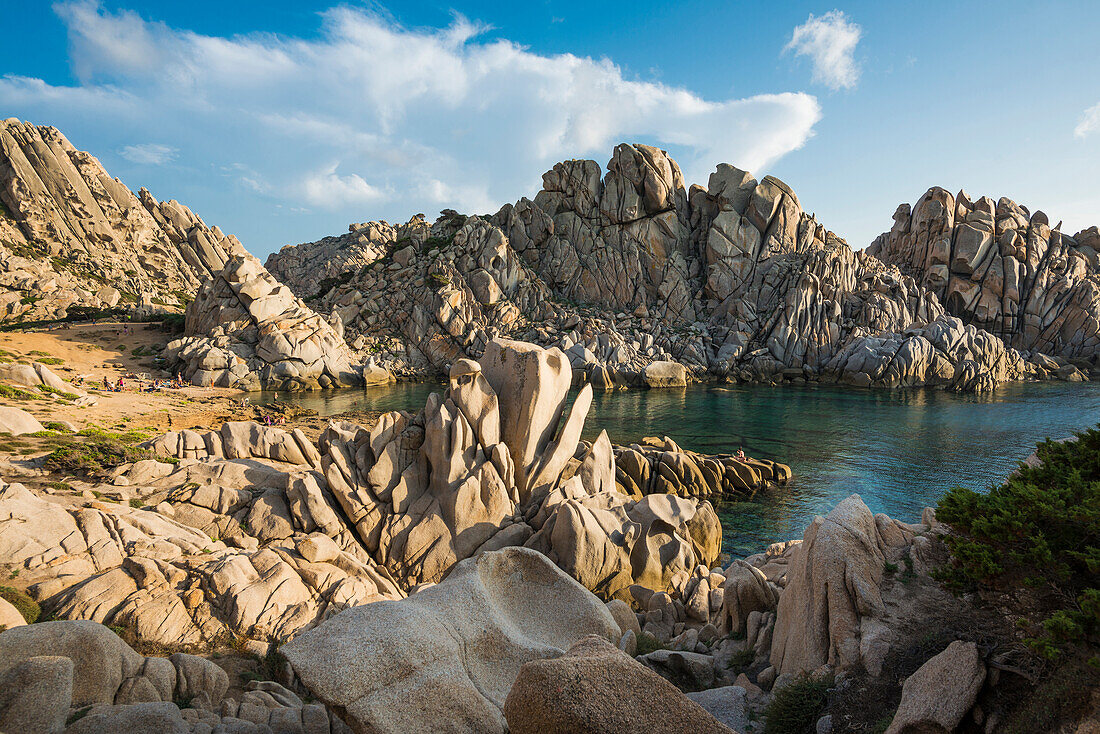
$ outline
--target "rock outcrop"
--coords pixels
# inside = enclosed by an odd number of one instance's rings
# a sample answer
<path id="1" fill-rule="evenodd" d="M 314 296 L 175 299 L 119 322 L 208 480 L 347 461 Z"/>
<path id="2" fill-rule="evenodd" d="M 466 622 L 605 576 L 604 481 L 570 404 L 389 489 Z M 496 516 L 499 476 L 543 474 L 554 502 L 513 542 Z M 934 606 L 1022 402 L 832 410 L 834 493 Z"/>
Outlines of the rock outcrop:
<path id="1" fill-rule="evenodd" d="M 180 371 L 194 385 L 251 389 L 302 390 L 363 384 L 362 372 L 353 366 L 353 358 L 339 332 L 293 295 L 290 290 L 274 279 L 255 258 L 247 254 L 231 258 L 222 269 L 205 282 L 186 312 L 185 337 L 169 342 L 164 354 L 169 367 Z"/>
<path id="2" fill-rule="evenodd" d="M 121 467 L 102 484 L 81 483 L 56 497 L 44 497 L 18 484 L 0 485 L 0 560 L 19 574 L 20 582 L 55 617 L 88 619 L 136 630 L 141 638 L 165 644 L 203 646 L 231 634 L 261 644 L 284 640 L 346 608 L 378 599 L 397 599 L 425 584 L 440 582 L 459 561 L 510 546 L 526 546 L 544 554 L 583 585 L 606 598 L 629 598 L 628 587 L 638 583 L 688 599 L 695 586 L 694 571 L 713 566 L 721 547 L 720 525 L 707 497 L 734 490 L 721 473 L 722 461 L 694 454 L 679 455 L 665 444 L 651 466 L 644 454 L 629 448 L 659 480 L 623 488 L 616 480 L 615 450 L 604 433 L 593 443 L 579 439 L 593 394 L 589 387 L 569 406 L 569 366 L 561 351 L 501 340 L 490 344 L 481 364 L 467 360 L 456 363 L 446 395 L 433 394 L 420 414 L 388 413 L 372 428 L 334 421 L 314 443 L 302 431 L 230 421 L 215 431 L 174 430 L 145 445 L 171 464 L 147 459 Z M 699 476 L 682 483 L 665 466 L 695 466 Z"/>
<path id="3" fill-rule="evenodd" d="M 304 703 L 300 697 L 275 681 L 250 681 L 239 698 L 226 697 L 229 681 L 226 671 L 212 661 L 193 655 L 179 653 L 166 657 L 144 657 L 132 649 L 111 629 L 90 621 L 56 621 L 23 627 L 0 634 L 0 731 L 52 734 L 98 734 L 102 732 L 126 732 L 132 734 L 208 734 L 213 731 L 243 734 L 344 734 L 349 729 L 320 703 Z"/>
<path id="4" fill-rule="evenodd" d="M 150 310 L 180 310 L 209 275 L 219 270 L 232 255 L 244 253 L 238 240 L 210 227 L 184 206 L 174 201 L 159 202 L 144 188 L 136 195 L 118 180 L 110 177 L 95 157 L 74 147 L 57 128 L 35 126 L 13 118 L 0 122 L 0 319 L 19 321 L 64 317 L 70 307 L 122 307 Z"/>
<path id="5" fill-rule="evenodd" d="M 902 689 L 902 700 L 886 734 L 900 734 L 923 731 L 955 731 L 972 707 L 986 677 L 986 669 L 974 642 L 954 641 L 943 651 L 929 660 L 911 676 L 906 679 Z"/>
<path id="6" fill-rule="evenodd" d="M 731 730 L 722 724 L 669 683 L 601 638 L 592 636 L 577 641 L 563 656 L 546 659 L 535 659 L 523 665 L 502 709 L 512 734 L 600 734 L 604 732 L 627 734 L 686 731 L 713 734 L 730 734 Z"/>
<path id="7" fill-rule="evenodd" d="M 215 467 L 192 463 L 179 469 L 136 466 L 129 475 L 154 485 L 143 488 L 152 500 L 165 497 L 159 511 L 134 508 L 122 503 L 99 501 L 66 507 L 41 498 L 20 484 L 0 484 L 0 560 L 19 571 L 21 583 L 57 618 L 91 620 L 134 630 L 140 639 L 163 644 L 204 647 L 233 635 L 260 641 L 283 639 L 339 610 L 381 598 L 400 598 L 404 596 L 386 572 L 351 545 L 346 552 L 333 543 L 327 554 L 311 553 L 310 539 L 303 528 L 302 511 L 292 514 L 282 496 L 288 476 L 254 462 Z M 137 487 L 116 495 L 117 489 L 104 497 L 137 495 Z M 240 512 L 238 522 L 217 512 Z M 210 537 L 224 537 L 237 548 Z M 157 480 L 173 489 L 159 490 Z M 256 497 L 244 487 L 258 490 Z"/>
<path id="8" fill-rule="evenodd" d="M 771 650 L 771 662 L 778 674 L 811 672 L 827 665 L 837 670 L 850 669 L 861 663 L 870 668 L 864 659 L 876 632 L 876 618 L 883 616 L 885 610 L 880 588 L 886 563 L 899 561 L 913 541 L 914 529 L 882 514 L 873 515 L 857 494 L 839 503 L 826 517 L 818 516 L 805 532 L 791 559 L 785 587 L 779 599 Z"/>
<path id="9" fill-rule="evenodd" d="M 1060 232 L 1060 224 L 1052 228 L 1047 214 L 1035 212 L 1004 197 L 996 201 L 986 196 L 973 201 L 964 191 L 954 196 L 938 186 L 928 190 L 912 207 L 903 203 L 894 214 L 894 227 L 876 239 L 867 252 L 907 273 L 939 298 L 947 311 L 967 324 L 988 331 L 1018 350 L 1063 358 L 1084 369 L 1095 366 L 1100 350 L 1100 234 L 1095 226 L 1071 236 Z M 1051 371 L 1067 365 L 1064 360 Z"/>
<path id="10" fill-rule="evenodd" d="M 347 611 L 296 638 L 281 649 L 306 687 L 318 698 L 340 711 L 354 730 L 396 734 L 409 731 L 506 732 L 503 708 L 520 668 L 529 661 L 560 656 L 580 639 L 593 633 L 605 640 L 618 640 L 619 627 L 600 601 L 540 554 L 525 548 L 507 548 L 458 563 L 445 580 L 400 602 L 370 604 Z"/>
<path id="11" fill-rule="evenodd" d="M 286 248 L 268 259 L 273 274 L 320 310 L 338 318 L 353 349 L 403 374 L 446 370 L 460 358 L 479 358 L 494 336 L 518 337 L 565 351 L 578 379 L 596 387 L 677 385 L 709 375 L 740 381 L 840 381 L 867 386 L 943 385 L 970 391 L 1040 373 L 999 337 L 949 319 L 937 295 L 912 277 L 864 253 L 857 253 L 803 210 L 791 188 L 771 176 L 759 181 L 735 167 L 720 164 L 706 188 L 686 185 L 676 163 L 656 147 L 618 145 L 604 175 L 595 161 L 572 160 L 557 165 L 543 176 L 543 190 L 488 217 L 466 217 L 448 210 L 431 226 L 418 217 L 401 226 L 375 222 L 352 226 L 349 235 Z"/>

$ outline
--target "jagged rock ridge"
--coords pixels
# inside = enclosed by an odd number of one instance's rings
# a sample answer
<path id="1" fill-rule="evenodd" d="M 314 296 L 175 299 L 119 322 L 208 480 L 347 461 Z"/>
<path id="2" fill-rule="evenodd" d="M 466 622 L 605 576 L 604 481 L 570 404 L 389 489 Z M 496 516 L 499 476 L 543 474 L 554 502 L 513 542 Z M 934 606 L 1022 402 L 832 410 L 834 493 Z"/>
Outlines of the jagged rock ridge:
<path id="1" fill-rule="evenodd" d="M 658 148 L 618 145 L 604 175 L 594 160 L 561 162 L 543 176 L 543 190 L 484 219 L 447 211 L 431 226 L 418 216 L 398 227 L 381 221 L 352 226 L 349 235 L 286 248 L 268 258 L 269 270 L 318 309 L 338 316 L 352 349 L 400 372 L 444 371 L 461 357 L 478 357 L 494 335 L 516 336 L 566 350 L 574 369 L 596 387 L 645 383 L 645 368 L 657 361 L 676 360 L 697 378 L 705 373 L 747 381 L 818 380 L 890 387 L 936 383 L 970 391 L 1043 373 L 997 337 L 947 315 L 937 295 L 897 268 L 853 249 L 804 211 L 790 187 L 769 175 L 760 181 L 733 166 L 720 165 L 706 187 L 686 186 L 677 164 Z"/>
<path id="2" fill-rule="evenodd" d="M 205 279 L 222 268 L 230 256 L 245 252 L 239 241 L 204 223 L 186 207 L 173 200 L 159 203 L 145 188 L 136 195 L 117 179 L 111 177 L 93 155 L 76 149 L 57 128 L 36 126 L 13 118 L 0 123 L 0 319 L 23 320 L 63 317 L 70 306 L 125 306 L 150 309 L 183 308 Z"/>
<path id="3" fill-rule="evenodd" d="M 1072 236 L 1061 233 L 1059 224 L 1052 229 L 1047 214 L 1029 209 L 1004 197 L 995 202 L 987 196 L 973 201 L 964 191 L 954 196 L 940 187 L 930 188 L 913 206 L 901 204 L 894 215 L 894 227 L 877 238 L 867 251 L 911 275 L 940 298 L 947 310 L 967 323 L 989 331 L 1017 349 L 1082 360 L 1094 364 L 1100 349 L 1100 232 L 1095 225 Z"/>

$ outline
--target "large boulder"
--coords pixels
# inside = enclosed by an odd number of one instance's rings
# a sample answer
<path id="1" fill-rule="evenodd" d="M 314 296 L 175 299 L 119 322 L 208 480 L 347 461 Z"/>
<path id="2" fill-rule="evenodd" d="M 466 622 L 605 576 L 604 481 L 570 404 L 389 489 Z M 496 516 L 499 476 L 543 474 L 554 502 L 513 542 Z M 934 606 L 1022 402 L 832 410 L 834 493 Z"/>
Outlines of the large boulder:
<path id="1" fill-rule="evenodd" d="M 46 655 L 64 657 L 72 661 L 72 706 L 78 706 L 99 703 L 113 704 L 116 694 L 126 680 L 140 674 L 145 659 L 127 645 L 119 636 L 105 626 L 89 621 L 68 621 L 44 622 L 8 630 L 0 634 L 0 675 L 3 675 L 24 661 Z"/>
<path id="2" fill-rule="evenodd" d="M 884 614 L 884 606 L 880 586 L 888 556 L 912 539 L 912 530 L 883 515 L 874 516 L 858 495 L 852 495 L 839 503 L 826 517 L 817 516 L 805 532 L 802 543 L 795 549 L 787 575 L 787 584 L 779 599 L 771 652 L 771 662 L 779 674 L 812 671 L 826 664 L 841 669 L 853 667 L 861 661 L 861 626 Z"/>
<path id="3" fill-rule="evenodd" d="M 955 730 L 973 705 L 986 677 L 986 670 L 974 642 L 954 641 L 943 651 L 929 660 L 903 682 L 901 702 L 885 734 L 916 734 L 935 731 L 951 732 Z"/>
<path id="4" fill-rule="evenodd" d="M 295 638 L 281 649 L 300 679 L 314 696 L 343 712 L 347 722 L 357 730 L 375 732 L 436 731 L 505 732 L 506 724 L 501 710 L 521 666 L 527 661 L 560 656 L 582 637 L 592 634 L 618 642 L 619 627 L 603 603 L 540 554 L 523 548 L 507 548 L 458 563 L 444 581 L 398 602 L 380 602 L 348 610 Z"/>
<path id="5" fill-rule="evenodd" d="M 0 674 L 0 732 L 11 733 L 23 732 L 39 734 L 59 734 L 64 728 L 69 711 L 73 685 L 73 663 L 70 658 L 58 656 L 35 656 L 23 660 Z"/>
<path id="6" fill-rule="evenodd" d="M 0 433 L 9 433 L 16 436 L 28 433 L 32 433 L 43 430 L 42 424 L 31 414 L 19 408 L 0 406 Z"/>
<path id="7" fill-rule="evenodd" d="M 673 361 L 655 361 L 647 366 L 644 371 L 644 379 L 646 384 L 652 388 L 682 387 L 687 385 L 686 371 L 683 365 Z"/>
<path id="8" fill-rule="evenodd" d="M 729 734 L 732 730 L 721 723 L 668 682 L 599 637 L 587 637 L 574 644 L 563 657 L 530 661 L 522 666 L 504 704 L 504 714 L 511 734 L 649 734 L 681 732 Z"/>

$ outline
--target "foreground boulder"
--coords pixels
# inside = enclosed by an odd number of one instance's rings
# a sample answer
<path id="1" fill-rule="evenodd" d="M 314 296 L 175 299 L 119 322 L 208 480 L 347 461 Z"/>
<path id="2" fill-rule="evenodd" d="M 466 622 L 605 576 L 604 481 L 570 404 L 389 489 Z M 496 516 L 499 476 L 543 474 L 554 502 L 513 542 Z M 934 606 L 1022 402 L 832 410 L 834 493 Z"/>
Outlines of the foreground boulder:
<path id="1" fill-rule="evenodd" d="M 302 634 L 281 649 L 295 671 L 312 694 L 344 713 L 345 719 L 356 731 L 384 732 L 431 731 L 505 732 L 506 724 L 501 709 L 524 662 L 561 655 L 583 636 L 594 634 L 617 643 L 620 629 L 603 603 L 540 554 L 523 548 L 509 548 L 464 561 L 454 568 L 446 580 L 399 602 L 381 602 L 351 609 Z"/>
<path id="2" fill-rule="evenodd" d="M 213 731 L 246 734 L 339 734 L 348 731 L 342 723 L 331 717 L 322 704 L 305 704 L 298 696 L 274 681 L 250 681 L 239 699 L 224 697 L 230 683 L 225 671 L 212 661 L 182 652 L 164 657 L 143 657 L 127 645 L 113 630 L 90 621 L 62 621 L 37 624 L 0 633 L 0 732 L 7 734 L 115 734 L 209 734 Z"/>
<path id="3" fill-rule="evenodd" d="M 954 731 L 972 707 L 986 677 L 986 670 L 974 642 L 954 641 L 942 652 L 929 660 L 903 683 L 901 704 L 885 734 L 901 734 L 930 731 Z"/>
<path id="4" fill-rule="evenodd" d="M 63 730 L 68 716 L 73 682 L 73 660 L 62 656 L 35 656 L 24 660 L 0 673 L 0 732 L 30 732 L 45 734 L 57 734 Z"/>
<path id="5" fill-rule="evenodd" d="M 826 517 L 817 516 L 807 529 L 791 560 L 785 589 L 779 599 L 771 650 L 771 661 L 778 674 L 811 672 L 826 664 L 838 670 L 853 667 L 861 662 L 866 633 L 885 610 L 880 589 L 886 560 L 897 560 L 897 554 L 908 546 L 915 534 L 911 528 L 884 515 L 873 515 L 857 494 L 840 502 Z"/>
<path id="6" fill-rule="evenodd" d="M 691 732 L 701 734 L 729 734 L 732 730 L 722 724 L 669 683 L 599 637 L 586 637 L 573 645 L 563 656 L 524 663 L 504 705 L 504 713 L 511 734 L 672 734 L 676 732 Z"/>

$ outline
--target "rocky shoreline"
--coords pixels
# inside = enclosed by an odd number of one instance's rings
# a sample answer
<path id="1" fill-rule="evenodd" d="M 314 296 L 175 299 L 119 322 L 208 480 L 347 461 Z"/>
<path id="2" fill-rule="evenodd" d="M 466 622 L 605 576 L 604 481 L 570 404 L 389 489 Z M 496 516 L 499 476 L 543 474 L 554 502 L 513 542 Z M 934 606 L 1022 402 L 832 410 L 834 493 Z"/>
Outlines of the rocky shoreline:
<path id="1" fill-rule="evenodd" d="M 948 530 L 929 509 L 915 525 L 872 514 L 855 494 L 809 526 L 801 539 L 775 544 L 758 554 L 718 565 L 722 530 L 707 498 L 757 491 L 790 476 L 784 465 L 691 454 L 667 439 L 616 448 L 604 433 L 592 443 L 578 439 L 593 393 L 588 386 L 569 404 L 571 370 L 559 351 L 497 339 L 481 360 L 456 363 L 445 395 L 433 394 L 421 413 L 384 413 L 371 428 L 333 420 L 315 441 L 301 431 L 239 420 L 209 431 L 173 430 L 143 445 L 145 458 L 120 464 L 97 482 L 64 477 L 37 458 L 9 462 L 42 489 L 11 482 L 0 485 L 0 569 L 54 621 L 26 625 L 0 600 L 0 682 L 0 730 L 240 732 L 449 731 L 673 731 L 690 724 L 705 731 L 750 731 L 786 687 L 820 679 L 838 693 L 884 678 L 932 608 L 973 614 L 928 576 L 947 556 L 941 539 Z M 935 724 L 951 731 L 982 701 L 998 700 L 986 678 L 1006 659 L 963 640 L 927 660 L 906 685 L 892 731 Z M 266 668 L 230 694 L 228 666 L 251 656 Z M 603 683 L 569 690 L 559 682 L 593 674 Z M 651 710 L 628 704 L 631 689 L 660 704 Z M 124 640 L 170 656 L 136 653 Z"/>
<path id="2" fill-rule="evenodd" d="M 184 335 L 164 349 L 166 371 L 200 386 L 304 390 L 444 376 L 459 359 L 479 359 L 493 338 L 513 338 L 563 350 L 576 382 L 599 388 L 680 386 L 695 381 L 829 383 L 885 388 L 932 385 L 965 392 L 988 391 L 1005 382 L 1042 379 L 1083 380 L 1100 371 L 1100 276 L 1095 227 L 1070 237 L 1015 202 L 929 191 L 913 211 L 899 207 L 894 228 L 860 252 L 806 213 L 791 187 L 769 175 L 758 181 L 747 172 L 721 163 L 706 186 L 687 185 L 676 162 L 658 148 L 625 144 L 616 147 L 604 173 L 595 160 L 566 160 L 544 174 L 542 191 L 483 217 L 446 211 L 432 224 L 419 215 L 398 226 L 382 221 L 351 224 L 347 234 L 284 248 L 261 265 L 237 242 L 174 201 L 159 203 L 144 189 L 136 196 L 55 130 L 7 119 L 0 130 L 0 321 L 11 325 L 119 310 L 146 317 L 186 313 Z"/>
<path id="3" fill-rule="evenodd" d="M 0 732 L 316 734 L 354 732 L 837 732 L 1000 731 L 1039 679 L 1016 599 L 970 591 L 957 597 L 942 582 L 963 537 L 928 508 L 914 524 L 874 513 L 853 493 L 794 538 L 728 561 L 714 502 L 766 493 L 792 478 L 785 464 L 688 451 L 666 436 L 615 446 L 606 432 L 582 440 L 596 389 L 679 389 L 692 382 L 836 383 L 865 388 L 931 386 L 981 393 L 1018 379 L 1083 381 L 1100 374 L 1100 241 L 1094 228 L 1069 237 L 1021 205 L 931 190 L 866 251 L 855 251 L 806 212 L 788 185 L 722 164 L 705 187 L 687 185 L 675 161 L 654 147 L 620 144 L 604 170 L 595 161 L 563 161 L 543 176 L 542 190 L 490 215 L 353 224 L 346 235 L 286 248 L 263 263 L 182 206 L 131 192 L 56 130 L 8 120 L 0 124 L 0 315 L 5 329 L 91 317 L 62 331 L 0 333 L 0 719 Z M 349 388 L 446 374 L 446 385 L 418 410 L 320 418 L 248 403 L 248 391 Z M 1060 731 L 1088 734 L 1100 716 L 1100 694 L 1067 704 Z M 121 307 L 126 320 L 96 325 L 96 316 Z M 135 333 L 136 317 L 160 321 Z"/>

